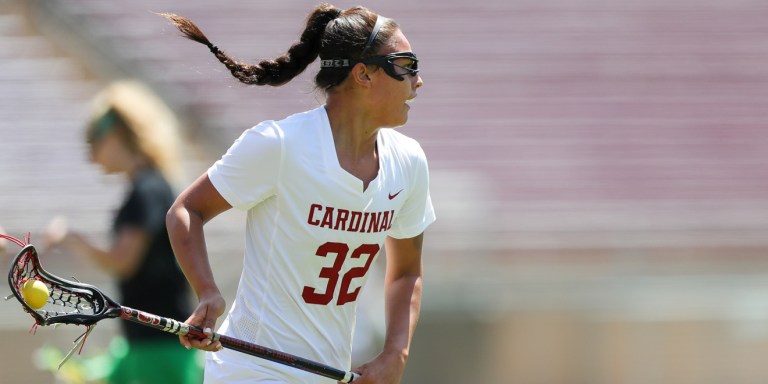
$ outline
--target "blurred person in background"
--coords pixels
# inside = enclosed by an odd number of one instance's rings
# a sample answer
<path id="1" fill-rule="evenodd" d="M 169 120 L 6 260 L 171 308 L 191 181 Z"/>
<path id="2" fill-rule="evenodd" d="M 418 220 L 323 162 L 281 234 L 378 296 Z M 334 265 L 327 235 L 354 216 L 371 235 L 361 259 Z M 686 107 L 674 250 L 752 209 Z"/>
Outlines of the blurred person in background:
<path id="1" fill-rule="evenodd" d="M 45 237 L 47 247 L 61 247 L 94 263 L 116 278 L 119 291 L 121 304 L 175 319 L 186 319 L 191 312 L 190 292 L 184 276 L 174 257 L 165 224 L 165 215 L 176 197 L 169 180 L 176 180 L 179 173 L 178 148 L 178 123 L 172 111 L 144 85 L 131 81 L 119 81 L 110 85 L 94 99 L 85 137 L 90 149 L 91 161 L 100 166 L 104 174 L 118 174 L 125 177 L 130 187 L 114 217 L 111 244 L 107 249 L 101 248 L 67 226 L 66 219 L 59 217 L 53 219 L 46 230 Z M 116 357 L 108 379 L 109 383 L 199 383 L 202 379 L 202 368 L 195 353 L 180 347 L 175 337 L 151 328 L 129 322 L 121 322 L 127 344 L 127 351 Z"/>
<path id="2" fill-rule="evenodd" d="M 165 15 L 188 37 L 207 46 L 238 80 L 247 84 L 279 86 L 292 80 L 319 57 L 321 62 L 314 84 L 326 95 L 326 105 L 276 121 L 266 121 L 244 132 L 221 159 L 181 194 L 168 214 L 168 231 L 178 259 L 200 302 L 187 323 L 206 329 L 208 336 L 225 309 L 225 301 L 213 277 L 207 253 L 203 224 L 233 207 L 247 212 L 244 268 L 234 303 L 218 332 L 340 368 L 350 367 L 352 338 L 358 297 L 375 257 L 386 243 L 385 309 L 386 327 L 383 350 L 371 360 L 351 370 L 362 374 L 354 383 L 400 383 L 408 357 L 411 340 L 420 312 L 423 232 L 435 219 L 429 192 L 429 176 L 426 157 L 418 142 L 394 130 L 382 128 L 402 126 L 408 120 L 409 102 L 423 84 L 410 44 L 396 22 L 361 6 L 345 10 L 323 3 L 311 11 L 299 40 L 281 57 L 251 65 L 236 62 L 208 40 L 190 20 L 174 15 Z M 206 350 L 205 383 L 332 383 L 329 379 L 222 348 L 219 341 L 182 338 L 183 345 Z"/>

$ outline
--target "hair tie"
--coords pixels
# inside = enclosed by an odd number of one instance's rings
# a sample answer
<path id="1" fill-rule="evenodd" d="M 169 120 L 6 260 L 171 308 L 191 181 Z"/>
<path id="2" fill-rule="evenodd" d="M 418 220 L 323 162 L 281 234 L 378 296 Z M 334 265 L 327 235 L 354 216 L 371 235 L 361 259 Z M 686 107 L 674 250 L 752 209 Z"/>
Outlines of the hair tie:
<path id="1" fill-rule="evenodd" d="M 214 54 L 218 54 L 220 52 L 217 46 L 210 44 L 209 47 L 210 51 Z"/>

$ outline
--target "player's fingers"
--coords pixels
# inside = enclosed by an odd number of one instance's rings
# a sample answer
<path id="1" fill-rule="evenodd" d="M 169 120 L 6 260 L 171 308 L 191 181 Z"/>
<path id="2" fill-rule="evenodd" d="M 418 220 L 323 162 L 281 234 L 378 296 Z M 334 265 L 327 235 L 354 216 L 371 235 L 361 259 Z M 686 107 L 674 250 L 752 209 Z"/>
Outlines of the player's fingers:
<path id="1" fill-rule="evenodd" d="M 56 216 L 50 220 L 44 232 L 44 246 L 47 248 L 54 246 L 62 242 L 66 236 L 68 232 L 68 224 L 66 218 L 63 216 Z"/>
<path id="2" fill-rule="evenodd" d="M 356 373 L 352 383 L 357 384 L 366 384 L 372 382 L 366 373 L 368 367 L 368 363 L 352 368 L 350 372 Z"/>
<path id="3" fill-rule="evenodd" d="M 218 341 L 213 341 L 213 330 L 209 327 L 205 327 L 203 330 L 205 337 L 201 339 L 195 338 L 189 338 L 188 341 L 191 347 L 207 351 L 215 352 L 222 349 L 221 343 Z"/>
<path id="4" fill-rule="evenodd" d="M 180 343 L 187 349 L 191 349 L 191 343 L 189 342 L 189 338 L 186 336 L 179 336 Z"/>
<path id="5" fill-rule="evenodd" d="M 203 323 L 205 319 L 204 312 L 201 313 L 199 306 L 187 319 L 184 323 L 194 327 L 201 328 Z M 199 348 L 203 347 L 202 340 L 197 338 L 197 337 L 187 335 L 179 337 L 180 342 L 184 347 L 188 349 L 193 348 Z"/>
<path id="6" fill-rule="evenodd" d="M 355 370 L 351 370 L 355 375 L 352 380 L 351 383 L 356 384 L 364 384 L 369 381 L 368 380 L 368 379 L 363 377 L 363 375 L 359 372 Z M 344 384 L 341 382 L 337 382 L 337 384 Z"/>
<path id="7" fill-rule="evenodd" d="M 215 352 L 220 350 L 224 348 L 219 340 L 214 341 L 213 338 L 214 333 L 213 331 L 210 327 L 206 327 L 205 329 L 204 327 L 204 334 L 206 334 L 208 342 L 205 348 L 206 350 Z"/>
<path id="8" fill-rule="evenodd" d="M 199 339 L 195 337 L 187 337 L 187 343 L 188 341 L 190 347 L 198 349 L 207 350 L 208 350 L 208 346 L 211 344 L 211 340 L 208 338 Z"/>
<path id="9" fill-rule="evenodd" d="M 203 332 L 206 337 L 205 338 L 201 340 L 201 346 L 205 348 L 207 348 L 213 341 L 212 342 L 213 333 L 212 329 L 208 326 L 207 325 L 203 328 Z"/>

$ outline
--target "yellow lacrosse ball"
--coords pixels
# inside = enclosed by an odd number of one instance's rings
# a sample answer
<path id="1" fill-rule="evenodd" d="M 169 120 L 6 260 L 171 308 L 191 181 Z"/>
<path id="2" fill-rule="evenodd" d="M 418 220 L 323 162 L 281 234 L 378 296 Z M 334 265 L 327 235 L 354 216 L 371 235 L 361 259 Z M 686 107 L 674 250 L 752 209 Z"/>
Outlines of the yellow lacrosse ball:
<path id="1" fill-rule="evenodd" d="M 50 294 L 46 285 L 42 282 L 38 280 L 28 280 L 21 286 L 21 293 L 25 303 L 35 310 L 42 308 L 46 303 Z"/>

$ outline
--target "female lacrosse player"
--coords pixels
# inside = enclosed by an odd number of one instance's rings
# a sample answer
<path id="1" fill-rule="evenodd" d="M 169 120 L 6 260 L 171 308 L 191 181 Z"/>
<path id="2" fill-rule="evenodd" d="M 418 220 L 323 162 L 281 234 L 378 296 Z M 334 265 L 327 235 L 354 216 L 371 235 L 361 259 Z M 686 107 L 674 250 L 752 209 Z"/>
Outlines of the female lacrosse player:
<path id="1" fill-rule="evenodd" d="M 373 260 L 385 243 L 387 264 L 385 294 L 387 325 L 384 349 L 375 359 L 352 370 L 362 375 L 355 383 L 398 383 L 402 375 L 419 312 L 421 292 L 421 256 L 423 232 L 435 219 L 428 189 L 428 170 L 425 155 L 417 142 L 389 128 L 406 124 L 410 101 L 423 84 L 411 46 L 395 22 L 360 6 L 343 11 L 325 3 L 312 10 L 299 40 L 283 56 L 253 65 L 238 63 L 216 47 L 188 19 L 166 14 L 188 37 L 207 46 L 238 80 L 248 84 L 279 86 L 290 81 L 319 56 L 321 65 L 314 82 L 327 95 L 324 106 L 277 121 L 265 121 L 241 134 L 225 155 L 180 195 L 167 215 L 168 230 L 177 258 L 200 302 L 186 322 L 211 330 L 226 306 L 210 270 L 202 225 L 232 207 L 247 211 L 244 267 L 233 306 L 218 332 L 341 368 L 349 368 L 356 301 Z M 207 383 L 328 383 L 328 379 L 221 348 L 219 342 L 181 338 L 183 345 L 217 353 L 207 353 L 205 376 Z"/>
<path id="2" fill-rule="evenodd" d="M 175 198 L 168 180 L 177 177 L 176 119 L 166 105 L 145 87 L 135 82 L 121 81 L 109 86 L 95 98 L 91 117 L 86 132 L 86 139 L 90 146 L 92 162 L 100 165 L 105 174 L 121 174 L 127 178 L 131 187 L 114 219 L 112 244 L 107 250 L 93 244 L 81 235 L 68 229 L 60 219 L 52 221 L 46 236 L 49 246 L 60 245 L 96 263 L 117 278 L 122 304 L 142 309 L 167 317 L 183 319 L 191 313 L 192 307 L 189 302 L 189 288 L 173 254 L 165 224 L 165 215 Z M 128 351 L 117 359 L 109 379 L 110 383 L 200 383 L 202 376 L 201 369 L 194 354 L 178 346 L 176 339 L 154 329 L 129 322 L 121 322 L 128 344 Z"/>

